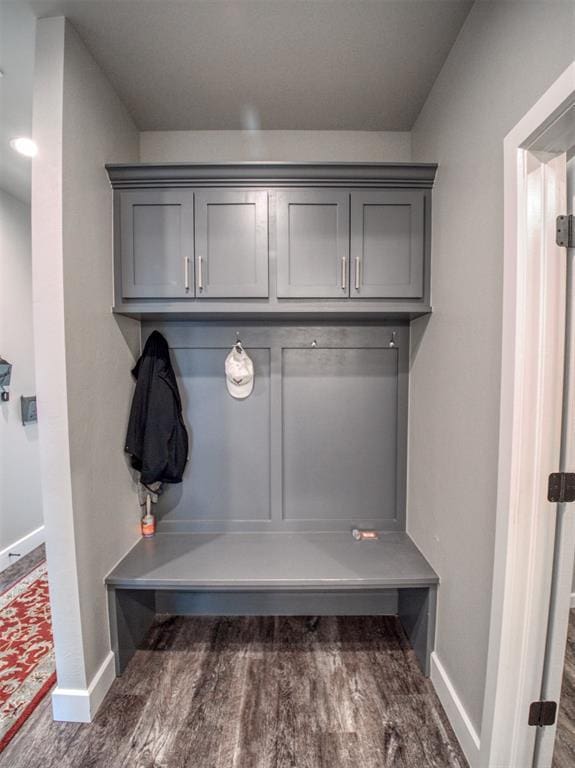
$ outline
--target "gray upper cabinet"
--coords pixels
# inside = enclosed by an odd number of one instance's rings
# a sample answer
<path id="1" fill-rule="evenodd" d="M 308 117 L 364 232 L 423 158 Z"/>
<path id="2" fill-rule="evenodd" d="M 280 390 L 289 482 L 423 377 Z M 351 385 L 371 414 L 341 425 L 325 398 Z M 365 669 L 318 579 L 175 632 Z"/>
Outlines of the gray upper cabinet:
<path id="1" fill-rule="evenodd" d="M 351 298 L 419 298 L 423 296 L 424 249 L 425 245 L 424 228 L 424 215 L 425 193 L 420 190 L 390 190 L 352 191 L 351 199 Z"/>
<path id="2" fill-rule="evenodd" d="M 115 197 L 114 311 L 140 318 L 154 314 L 216 319 L 238 317 L 304 319 L 312 317 L 362 319 L 401 316 L 411 319 L 430 313 L 430 205 L 436 166 L 431 164 L 339 163 L 248 163 L 144 164 L 107 166 Z"/>
<path id="3" fill-rule="evenodd" d="M 193 191 L 186 189 L 147 189 L 134 191 L 121 191 L 120 196 L 120 227 L 122 296 L 126 298 L 171 298 L 194 297 L 193 271 L 194 239 Z"/>
<path id="4" fill-rule="evenodd" d="M 195 191 L 196 233 L 196 298 L 246 298 L 269 297 L 268 266 L 268 195 L 266 191 L 215 189 Z"/>
<path id="5" fill-rule="evenodd" d="M 288 189 L 277 193 L 276 209 L 277 225 L 277 297 L 282 298 L 347 298 L 349 294 L 349 193 L 343 190 L 323 189 Z"/>

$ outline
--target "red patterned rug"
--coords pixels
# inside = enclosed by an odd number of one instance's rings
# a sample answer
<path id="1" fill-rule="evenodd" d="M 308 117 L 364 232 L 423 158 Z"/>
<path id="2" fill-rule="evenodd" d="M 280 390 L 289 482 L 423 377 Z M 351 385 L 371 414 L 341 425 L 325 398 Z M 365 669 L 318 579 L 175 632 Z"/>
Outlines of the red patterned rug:
<path id="1" fill-rule="evenodd" d="M 5 748 L 55 682 L 55 670 L 46 563 L 42 563 L 0 596 L 0 752 Z"/>

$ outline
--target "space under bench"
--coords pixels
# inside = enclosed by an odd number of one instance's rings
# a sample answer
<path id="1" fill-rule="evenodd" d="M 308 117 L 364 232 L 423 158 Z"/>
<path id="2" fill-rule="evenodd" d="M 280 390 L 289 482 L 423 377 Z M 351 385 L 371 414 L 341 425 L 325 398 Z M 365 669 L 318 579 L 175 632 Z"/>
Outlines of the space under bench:
<path id="1" fill-rule="evenodd" d="M 435 630 L 437 575 L 405 532 L 383 533 L 377 541 L 356 541 L 349 532 L 326 533 L 244 533 L 206 534 L 160 533 L 153 538 L 140 540 L 106 578 L 109 603 L 111 641 L 116 660 L 116 674 L 121 674 L 144 638 L 157 614 L 229 616 L 300 615 L 307 616 L 398 615 L 424 673 L 428 675 Z"/>

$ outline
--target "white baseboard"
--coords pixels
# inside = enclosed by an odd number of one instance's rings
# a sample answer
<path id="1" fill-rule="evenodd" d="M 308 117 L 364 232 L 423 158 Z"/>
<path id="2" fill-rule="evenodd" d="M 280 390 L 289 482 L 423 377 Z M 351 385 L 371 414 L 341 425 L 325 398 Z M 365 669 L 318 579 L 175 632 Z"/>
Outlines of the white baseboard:
<path id="1" fill-rule="evenodd" d="M 23 557 L 37 547 L 45 542 L 45 533 L 44 524 L 25 536 L 14 542 L 4 549 L 0 550 L 0 572 L 16 562 L 21 558 L 8 557 L 10 553 L 17 553 Z"/>
<path id="2" fill-rule="evenodd" d="M 573 592 L 572 594 L 571 592 L 570 602 L 570 606 L 571 608 L 575 608 L 575 592 Z"/>
<path id="3" fill-rule="evenodd" d="M 57 687 L 52 694 L 52 703 L 53 717 L 56 721 L 79 722 L 87 723 L 91 722 L 116 676 L 114 654 L 110 652 L 94 677 L 87 689 L 68 689 Z"/>
<path id="4" fill-rule="evenodd" d="M 458 695 L 437 655 L 434 651 L 431 655 L 431 680 L 448 718 L 471 768 L 475 768 L 479 765 L 480 739 Z"/>

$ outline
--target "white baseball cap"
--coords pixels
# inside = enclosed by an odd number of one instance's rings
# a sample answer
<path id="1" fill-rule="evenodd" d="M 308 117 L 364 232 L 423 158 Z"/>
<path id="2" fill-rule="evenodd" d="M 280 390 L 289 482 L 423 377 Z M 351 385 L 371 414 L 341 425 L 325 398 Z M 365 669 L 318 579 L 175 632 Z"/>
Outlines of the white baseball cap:
<path id="1" fill-rule="evenodd" d="M 254 384 L 254 367 L 251 359 L 240 344 L 236 344 L 232 349 L 226 358 L 225 365 L 226 383 L 228 391 L 233 398 L 240 399 L 245 399 L 251 394 Z"/>

